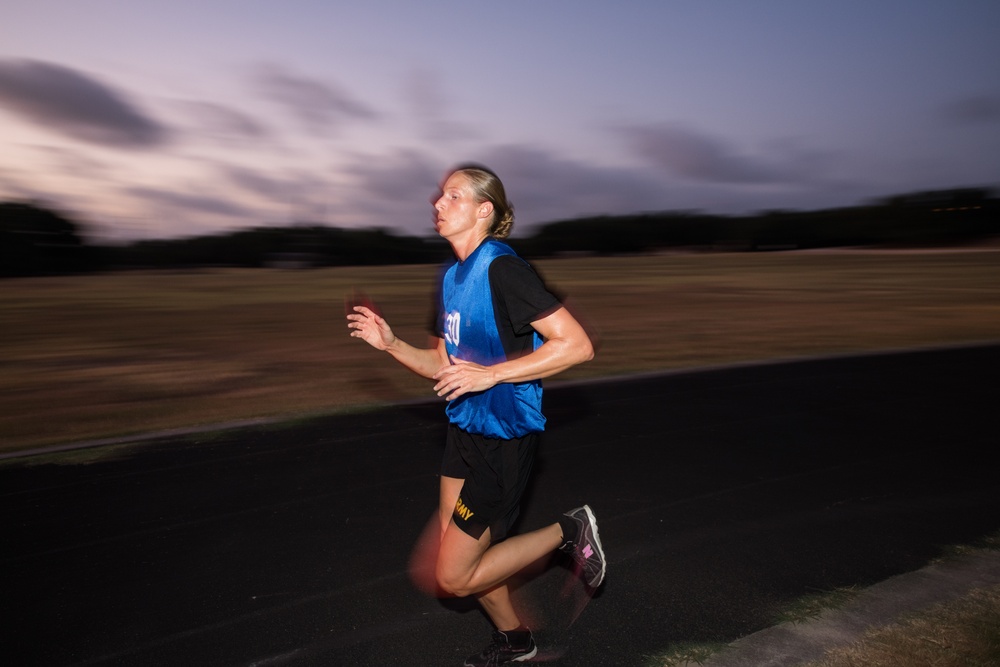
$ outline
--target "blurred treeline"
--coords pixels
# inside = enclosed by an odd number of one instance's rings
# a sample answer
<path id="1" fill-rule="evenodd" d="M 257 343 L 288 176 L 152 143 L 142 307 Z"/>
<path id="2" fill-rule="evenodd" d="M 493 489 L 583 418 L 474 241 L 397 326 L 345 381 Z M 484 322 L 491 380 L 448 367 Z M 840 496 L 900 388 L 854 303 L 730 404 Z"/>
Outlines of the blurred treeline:
<path id="1" fill-rule="evenodd" d="M 647 253 L 674 250 L 711 251 L 761 251 L 852 246 L 909 247 L 951 245 L 974 242 L 1000 234 L 1000 200 L 987 188 L 967 188 L 897 195 L 862 206 L 810 211 L 769 211 L 747 216 L 727 216 L 688 212 L 669 212 L 594 217 L 552 222 L 510 242 L 523 255 L 534 259 L 567 253 L 590 254 Z M 225 234 L 173 240 L 144 240 L 123 245 L 89 244 L 80 225 L 57 212 L 32 203 L 0 202 L 0 277 L 50 275 L 143 268 L 258 267 L 310 267 L 355 265 L 439 263 L 450 256 L 448 247 L 440 238 L 403 236 L 383 230 L 351 230 L 315 225 L 255 228 Z"/>

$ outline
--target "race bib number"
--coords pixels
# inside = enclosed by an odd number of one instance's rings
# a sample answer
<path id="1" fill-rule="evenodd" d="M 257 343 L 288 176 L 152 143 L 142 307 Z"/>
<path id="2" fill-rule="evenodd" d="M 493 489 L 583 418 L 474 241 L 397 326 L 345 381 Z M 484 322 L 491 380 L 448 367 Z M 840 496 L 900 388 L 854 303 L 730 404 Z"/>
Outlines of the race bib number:
<path id="1" fill-rule="evenodd" d="M 459 312 L 454 311 L 447 314 L 445 320 L 445 338 L 446 342 L 457 347 L 460 341 L 460 326 L 461 316 Z"/>

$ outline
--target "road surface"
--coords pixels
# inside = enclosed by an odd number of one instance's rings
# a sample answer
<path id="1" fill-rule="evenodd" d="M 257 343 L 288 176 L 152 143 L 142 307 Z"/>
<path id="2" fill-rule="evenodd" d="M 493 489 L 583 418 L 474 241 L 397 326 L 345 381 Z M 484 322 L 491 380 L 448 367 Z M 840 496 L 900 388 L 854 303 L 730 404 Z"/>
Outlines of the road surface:
<path id="1" fill-rule="evenodd" d="M 996 403 L 1000 345 L 980 346 L 685 372 L 551 388 L 545 397 L 550 421 L 519 527 L 526 530 L 554 521 L 558 514 L 586 502 L 594 508 L 609 558 L 608 581 L 592 600 L 559 556 L 538 564 L 515 593 L 533 628 L 543 661 L 555 665 L 641 665 L 671 643 L 730 642 L 774 624 L 776 613 L 800 596 L 846 586 L 866 586 L 922 566 L 946 545 L 974 540 L 1000 528 Z M 473 603 L 428 597 L 412 582 L 409 554 L 435 509 L 444 420 L 442 403 L 428 402 L 345 416 L 195 435 L 152 438 L 89 451 L 90 463 L 28 458 L 0 466 L 2 662 L 12 665 L 458 665 L 487 642 L 490 628 Z"/>

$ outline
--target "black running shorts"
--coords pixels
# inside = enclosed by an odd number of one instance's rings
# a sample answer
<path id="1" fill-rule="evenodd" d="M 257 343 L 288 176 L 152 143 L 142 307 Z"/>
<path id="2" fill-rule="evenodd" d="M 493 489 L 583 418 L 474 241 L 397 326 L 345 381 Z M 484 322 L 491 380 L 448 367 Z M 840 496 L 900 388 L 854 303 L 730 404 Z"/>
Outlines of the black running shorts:
<path id="1" fill-rule="evenodd" d="M 539 433 L 531 433 L 521 438 L 508 440 L 491 438 L 467 432 L 454 425 L 449 425 L 441 471 L 441 475 L 465 480 L 453 514 L 454 521 L 461 529 L 475 539 L 479 539 L 488 527 L 491 532 L 491 542 L 497 542 L 505 538 L 519 513 L 519 504 L 529 479 L 539 439 Z"/>

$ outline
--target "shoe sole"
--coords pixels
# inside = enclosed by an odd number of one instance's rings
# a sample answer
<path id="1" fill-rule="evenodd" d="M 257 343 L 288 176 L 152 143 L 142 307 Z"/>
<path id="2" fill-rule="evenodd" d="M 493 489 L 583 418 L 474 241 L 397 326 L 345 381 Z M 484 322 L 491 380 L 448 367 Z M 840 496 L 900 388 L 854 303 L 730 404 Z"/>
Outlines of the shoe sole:
<path id="1" fill-rule="evenodd" d="M 507 662 L 522 662 L 530 660 L 535 657 L 538 651 L 536 644 L 530 652 L 513 658 Z M 470 667 L 470 662 L 463 662 L 464 667 Z"/>
<path id="2" fill-rule="evenodd" d="M 605 578 L 606 572 L 606 560 L 604 551 L 600 540 L 596 518 L 589 505 L 584 505 L 583 508 L 586 513 L 589 525 L 591 529 L 593 540 L 600 558 L 601 566 L 601 570 L 599 575 L 594 583 L 588 582 L 588 586 L 595 589 L 599 587 Z"/>
<path id="3" fill-rule="evenodd" d="M 530 652 L 523 655 L 524 656 L 519 656 L 513 659 L 512 662 L 522 662 L 530 660 L 536 656 L 537 652 L 537 646 L 535 646 Z"/>

